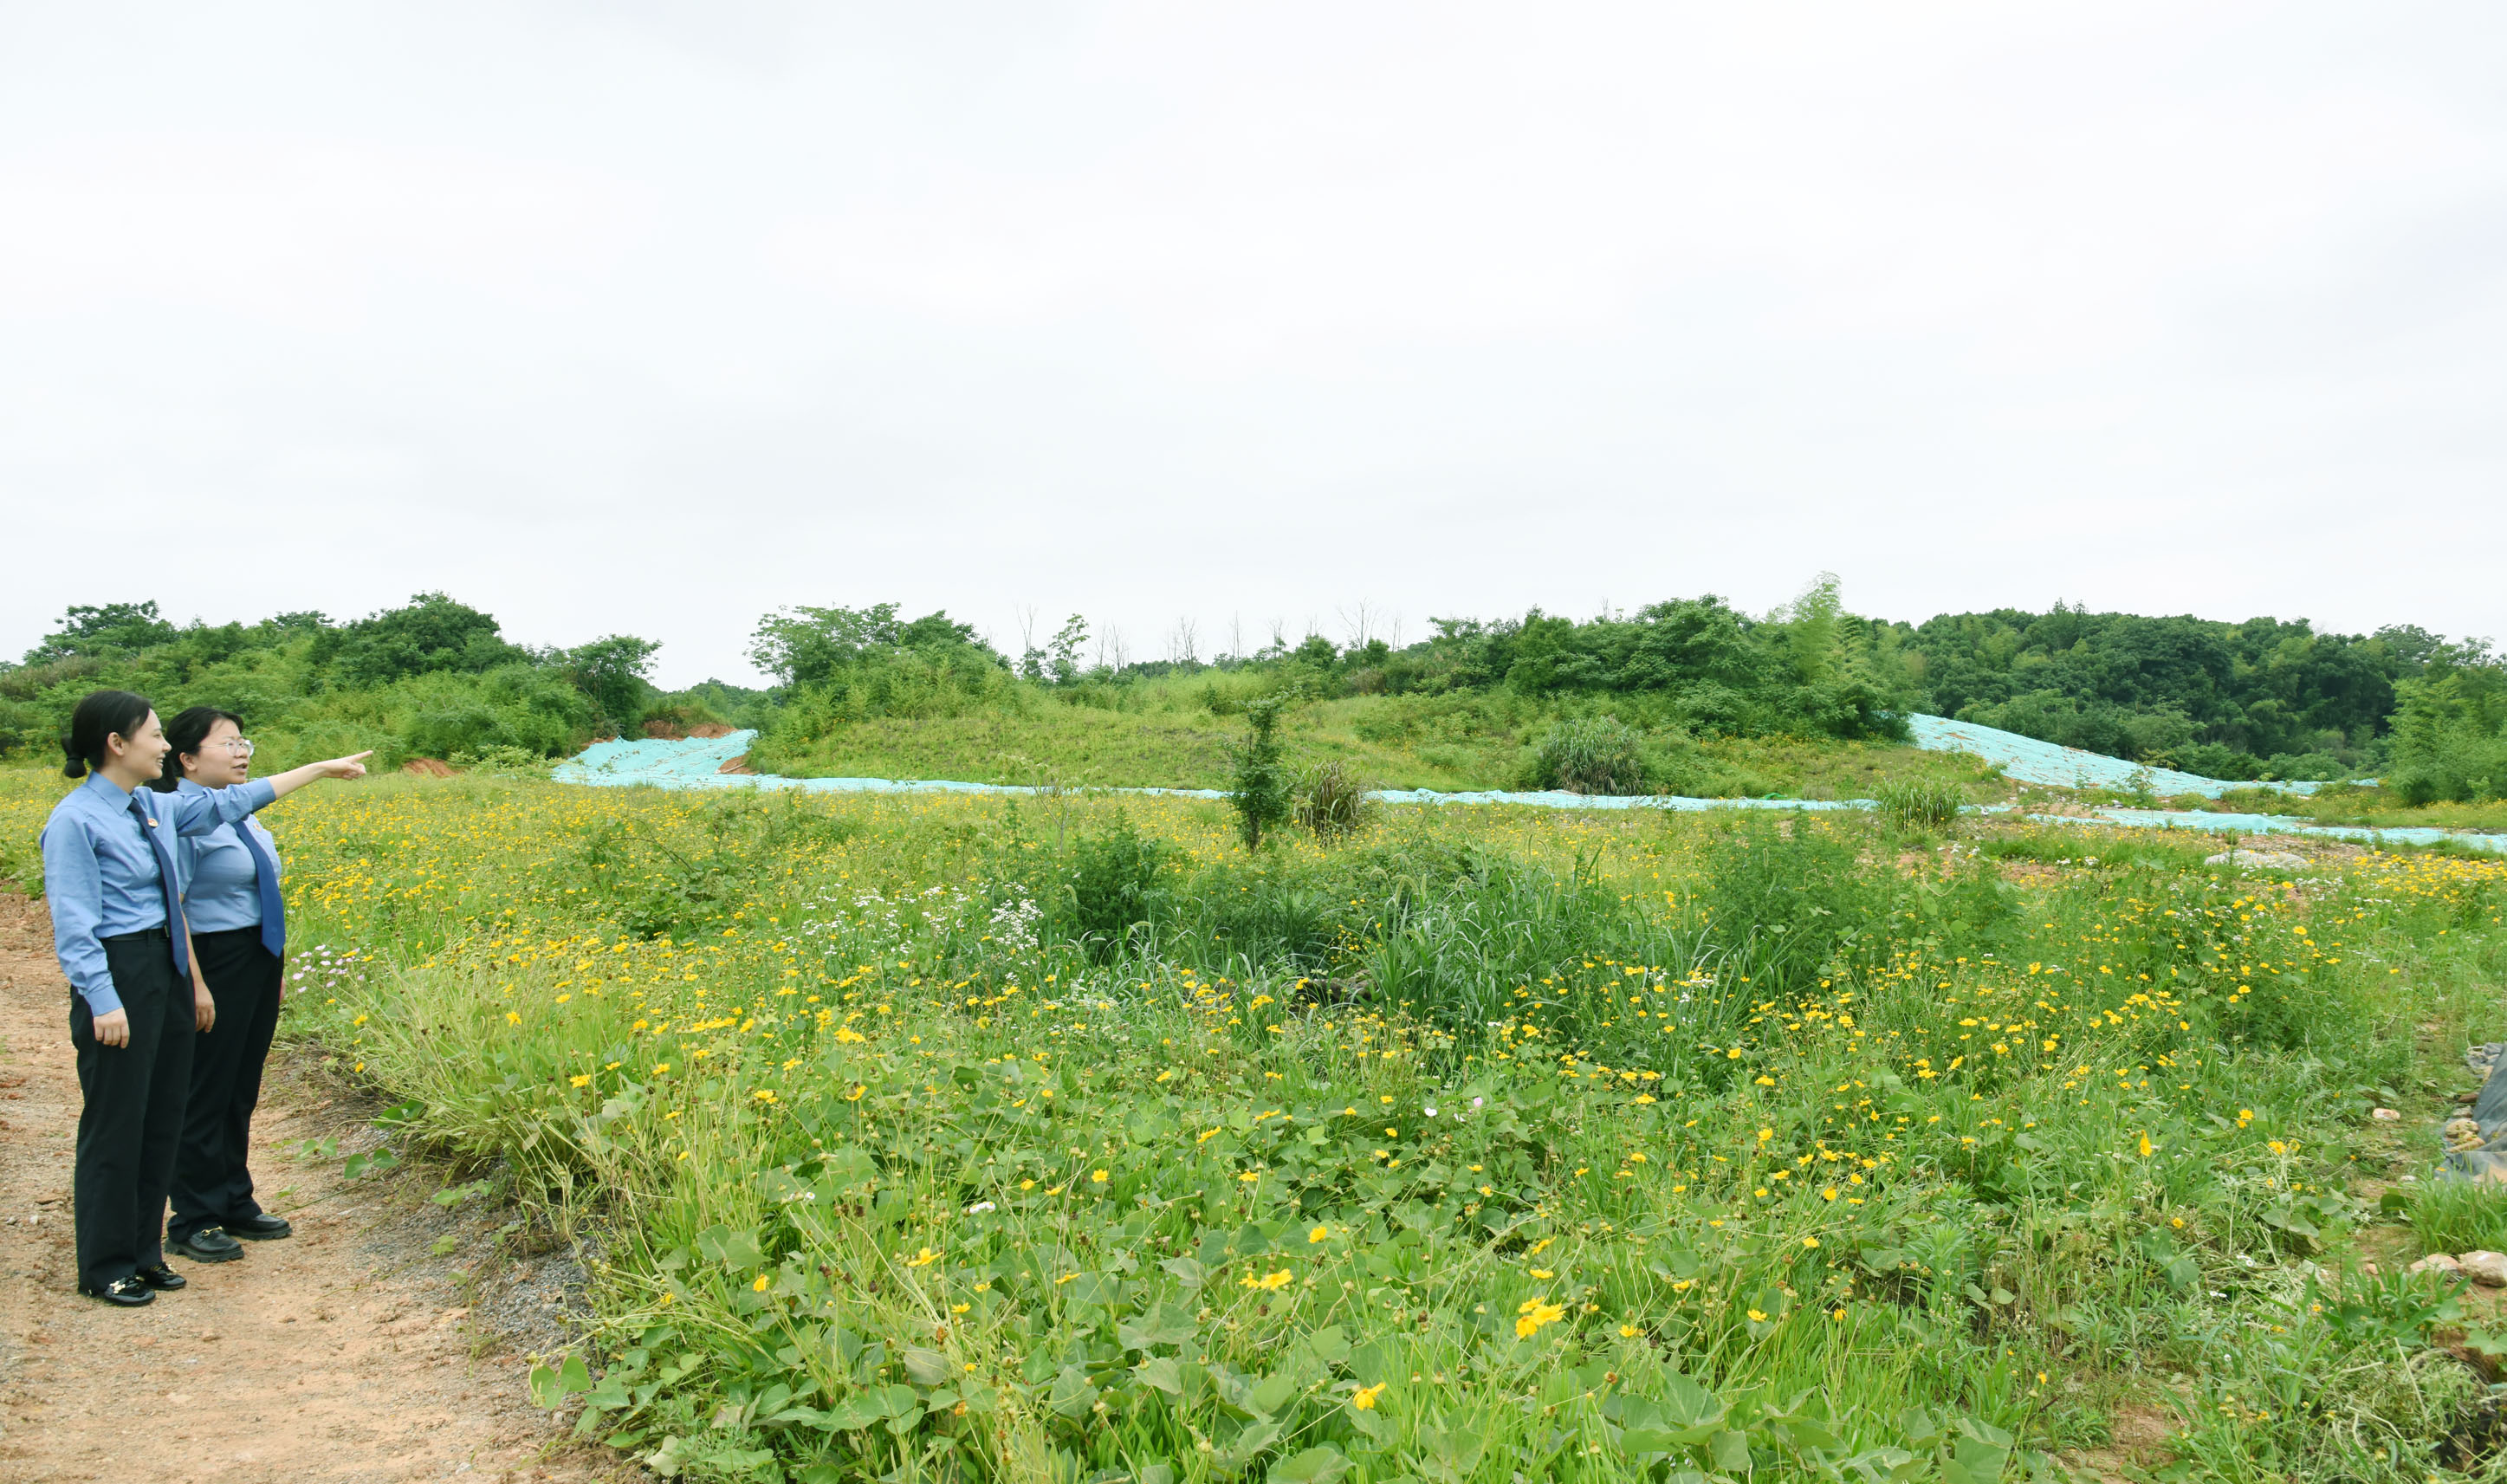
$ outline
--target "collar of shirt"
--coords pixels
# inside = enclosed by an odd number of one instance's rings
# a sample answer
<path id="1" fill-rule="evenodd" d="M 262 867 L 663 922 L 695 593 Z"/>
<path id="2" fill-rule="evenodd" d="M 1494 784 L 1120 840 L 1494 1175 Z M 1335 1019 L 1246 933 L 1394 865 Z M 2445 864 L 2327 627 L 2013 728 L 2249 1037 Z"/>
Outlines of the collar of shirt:
<path id="1" fill-rule="evenodd" d="M 100 773 L 91 773 L 83 786 L 84 791 L 94 796 L 95 801 L 118 814 L 127 813 L 132 791 L 122 788 Z"/>
<path id="2" fill-rule="evenodd" d="M 125 790 L 102 775 L 91 773 L 81 789 L 72 796 L 84 798 L 92 813 L 102 814 L 115 823 L 136 826 L 128 802 L 135 796 L 156 793 L 144 785 L 138 790 Z M 173 861 L 177 893 L 188 887 L 187 857 L 178 835 L 161 811 L 143 801 L 151 830 L 141 832 L 142 844 L 152 830 L 164 848 L 164 858 Z"/>

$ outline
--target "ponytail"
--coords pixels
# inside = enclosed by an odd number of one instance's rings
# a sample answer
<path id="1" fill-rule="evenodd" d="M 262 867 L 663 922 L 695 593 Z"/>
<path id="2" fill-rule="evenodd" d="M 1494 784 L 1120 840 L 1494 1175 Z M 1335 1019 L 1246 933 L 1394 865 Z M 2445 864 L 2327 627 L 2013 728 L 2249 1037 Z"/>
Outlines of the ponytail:
<path id="1" fill-rule="evenodd" d="M 108 738 L 117 735 L 132 741 L 155 708 L 146 698 L 122 690 L 103 690 L 90 694 L 74 708 L 68 732 L 61 741 L 65 758 L 63 776 L 75 779 L 85 778 L 91 769 L 101 768 L 106 760 Z"/>

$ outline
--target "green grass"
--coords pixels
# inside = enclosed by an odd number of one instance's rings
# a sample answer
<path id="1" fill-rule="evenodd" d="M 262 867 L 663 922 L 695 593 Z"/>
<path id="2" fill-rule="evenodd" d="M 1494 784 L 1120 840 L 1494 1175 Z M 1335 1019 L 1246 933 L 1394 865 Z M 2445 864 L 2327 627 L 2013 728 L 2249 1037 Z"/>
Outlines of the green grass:
<path id="1" fill-rule="evenodd" d="M 309 984 L 290 1023 L 392 1105 L 391 1139 L 450 1164 L 452 1200 L 489 1174 L 564 1234 L 599 1232 L 598 1331 L 578 1363 L 537 1377 L 595 1434 L 692 1479 L 1298 1479 L 2016 1478 L 2105 1438 L 2117 1409 L 2162 1404 L 2188 1478 L 2425 1480 L 2480 1384 L 2433 1343 L 2458 1316 L 2432 1281 L 2357 1275 L 2354 1234 L 2384 1216 L 2348 1187 L 2393 1174 L 2369 1106 L 2440 1104 L 2446 1062 L 2494 1012 L 2507 862 L 2372 855 L 2296 898 L 2083 832 L 2009 829 L 1978 854 L 1904 872 L 1877 821 L 1388 809 L 1345 846 L 1297 838 L 1249 859 L 1218 805 L 1188 801 L 706 798 L 468 778 L 312 792 L 276 809 Z M 0 778 L 8 830 L 39 818 L 46 792 Z"/>
<path id="2" fill-rule="evenodd" d="M 2385 789 L 2339 786 L 2304 798 L 2266 790 L 2236 790 L 2223 795 L 2219 800 L 2178 805 L 2214 811 L 2290 815 L 2321 823 L 2397 828 L 2416 827 L 2486 831 L 2507 831 L 2507 800 L 2480 804 L 2441 803 L 2415 807 Z"/>
<path id="3" fill-rule="evenodd" d="M 2420 1185 L 2410 1201 L 2408 1212 L 2411 1227 L 2423 1251 L 2453 1254 L 2476 1250 L 2507 1251 L 2507 1188 L 2456 1180 L 2432 1180 Z"/>
<path id="4" fill-rule="evenodd" d="M 770 734 L 751 753 L 752 767 L 788 776 L 937 778 L 1001 783 L 1223 788 L 1229 778 L 1222 745 L 1243 731 L 1231 692 L 1207 677 L 1132 686 L 1115 708 L 1072 704 L 1027 689 L 1016 705 L 926 718 L 874 718 L 839 723 L 815 738 Z M 1442 698 L 1365 696 L 1307 704 L 1284 717 L 1284 735 L 1301 767 L 1336 761 L 1370 787 L 1462 791 L 1535 787 L 1535 745 L 1556 720 L 1557 710 L 1509 698 L 1473 695 Z M 1893 744 L 1782 738 L 1699 738 L 1661 730 L 1645 735 L 1650 785 L 1656 791 L 1704 796 L 1866 797 L 1893 780 L 1949 789 L 1979 800 L 2000 797 L 2006 788 L 1974 759 Z"/>

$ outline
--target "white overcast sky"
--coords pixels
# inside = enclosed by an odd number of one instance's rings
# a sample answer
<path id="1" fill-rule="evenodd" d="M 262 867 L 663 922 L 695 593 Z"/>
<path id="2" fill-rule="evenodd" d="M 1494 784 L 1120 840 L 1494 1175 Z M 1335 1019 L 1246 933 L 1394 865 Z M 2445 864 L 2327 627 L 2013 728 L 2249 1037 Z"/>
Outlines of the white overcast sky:
<path id="1" fill-rule="evenodd" d="M 1119 626 L 1135 657 L 1161 655 L 1180 616 L 1213 648 L 1314 626 L 1338 636 L 1362 602 L 1419 637 L 1430 615 L 1593 611 L 1711 590 L 1762 611 L 1832 568 L 1854 609 L 1896 618 L 2066 598 L 2131 610 L 2507 633 L 2507 9 L 2494 4 L 1312 5 L 804 4 L 47 5 L 0 2 L 0 652 L 30 646 L 67 603 L 145 598 L 215 622 L 310 606 L 346 618 L 438 588 L 496 613 L 516 639 L 567 644 L 620 630 L 663 640 L 661 679 L 749 678 L 741 650 L 757 614 L 780 603 L 941 605 L 1014 648 L 1022 609 Z"/>

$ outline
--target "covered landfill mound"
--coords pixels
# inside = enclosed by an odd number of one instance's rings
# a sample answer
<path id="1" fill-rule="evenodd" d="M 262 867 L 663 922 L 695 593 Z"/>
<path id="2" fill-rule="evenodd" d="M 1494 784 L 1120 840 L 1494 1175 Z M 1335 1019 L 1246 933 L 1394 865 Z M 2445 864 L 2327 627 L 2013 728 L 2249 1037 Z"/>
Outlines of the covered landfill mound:
<path id="1" fill-rule="evenodd" d="M 747 729 L 713 738 L 617 740 L 596 743 L 553 771 L 557 781 L 591 786 L 648 786 L 672 789 L 757 788 L 837 793 L 1029 795 L 1043 791 L 1028 785 L 868 778 L 788 778 L 748 772 L 744 761 L 756 733 Z M 2156 795 L 2218 797 L 2231 790 L 2267 789 L 2305 795 L 2320 786 L 2311 782 L 2260 783 L 2218 779 L 2155 769 L 1981 725 L 1920 714 L 1908 716 L 1914 745 L 1927 750 L 1965 752 L 1996 765 L 2013 780 L 2041 786 L 2121 790 L 2144 788 Z M 2185 828 L 2239 835 L 2312 835 L 2372 844 L 2423 846 L 2450 839 L 2479 850 L 2507 852 L 2507 837 L 2438 829 L 2323 825 L 2280 815 L 2110 807 L 2095 809 L 2093 821 L 2125 826 Z M 1585 795 L 1560 791 L 1491 791 L 1374 790 L 1367 797 L 1389 804 L 1511 805 L 1560 809 L 1697 811 L 1742 809 L 1816 811 L 1871 809 L 1873 801 Z M 1136 787 L 1094 789 L 1090 792 L 1216 799 L 1225 796 L 1217 790 Z M 1979 813 L 2004 813 L 2008 805 L 1976 809 Z"/>

